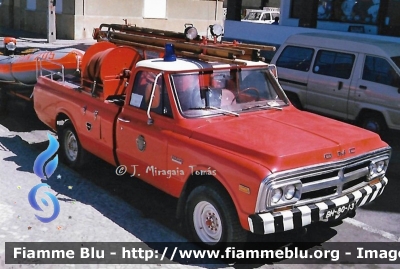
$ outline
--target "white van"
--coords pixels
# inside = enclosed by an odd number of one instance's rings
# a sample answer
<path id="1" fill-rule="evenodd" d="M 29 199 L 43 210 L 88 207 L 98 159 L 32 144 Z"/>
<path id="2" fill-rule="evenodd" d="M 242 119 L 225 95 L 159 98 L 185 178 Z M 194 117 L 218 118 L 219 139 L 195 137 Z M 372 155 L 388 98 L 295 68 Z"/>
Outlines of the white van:
<path id="1" fill-rule="evenodd" d="M 275 18 L 280 16 L 280 9 L 278 8 L 265 8 L 262 10 L 249 10 L 247 14 L 241 21 L 247 22 L 258 23 L 271 24 L 275 22 Z"/>
<path id="2" fill-rule="evenodd" d="M 357 37 L 315 33 L 304 33 L 290 36 L 275 54 L 271 62 L 278 67 L 279 80 L 283 88 L 294 105 L 298 107 L 325 115 L 358 123 L 362 127 L 378 133 L 387 127 L 400 131 L 400 44 L 392 42 Z"/>

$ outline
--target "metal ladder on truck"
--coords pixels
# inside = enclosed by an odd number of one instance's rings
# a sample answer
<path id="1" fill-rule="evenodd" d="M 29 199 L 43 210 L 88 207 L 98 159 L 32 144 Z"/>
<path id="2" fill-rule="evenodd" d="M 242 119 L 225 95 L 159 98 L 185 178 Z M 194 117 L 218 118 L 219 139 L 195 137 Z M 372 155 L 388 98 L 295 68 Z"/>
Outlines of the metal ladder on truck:
<path id="1" fill-rule="evenodd" d="M 207 61 L 216 61 L 229 63 L 233 63 L 241 65 L 246 64 L 241 60 L 256 61 L 266 61 L 260 55 L 260 51 L 275 51 L 275 47 L 271 46 L 252 44 L 241 43 L 236 41 L 218 41 L 222 34 L 222 27 L 217 25 L 210 26 L 210 31 L 213 38 L 201 37 L 197 34 L 197 30 L 191 25 L 185 25 L 185 30 L 183 33 L 145 28 L 123 24 L 101 24 L 99 28 L 95 28 L 93 32 L 93 38 L 99 41 L 108 41 L 117 45 L 131 46 L 137 49 L 141 49 L 145 52 L 151 51 L 156 52 L 163 53 L 167 43 L 174 45 L 176 55 L 191 58 L 195 58 Z M 221 31 L 212 31 L 216 28 Z M 146 57 L 146 53 L 142 54 Z"/>

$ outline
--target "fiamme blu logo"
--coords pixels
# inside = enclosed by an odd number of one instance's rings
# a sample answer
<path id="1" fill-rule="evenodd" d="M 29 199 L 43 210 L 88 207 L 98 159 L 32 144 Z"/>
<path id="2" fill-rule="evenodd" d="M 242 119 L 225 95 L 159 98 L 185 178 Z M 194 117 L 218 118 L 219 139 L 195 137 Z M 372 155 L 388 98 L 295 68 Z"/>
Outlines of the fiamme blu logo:
<path id="1" fill-rule="evenodd" d="M 46 150 L 39 154 L 36 159 L 34 163 L 33 170 L 36 175 L 43 180 L 48 180 L 57 168 L 58 164 L 58 155 L 56 154 L 59 147 L 59 144 L 55 137 L 54 137 L 48 133 L 49 144 Z M 47 188 L 51 187 L 45 183 L 40 183 L 31 189 L 28 195 L 28 199 L 30 204 L 35 210 L 44 212 L 43 208 L 49 206 L 48 202 L 45 198 L 37 199 L 36 198 L 38 190 L 43 187 Z M 48 223 L 52 221 L 58 217 L 60 210 L 60 206 L 58 200 L 52 193 L 48 192 L 43 193 L 48 196 L 54 207 L 52 215 L 49 217 L 42 217 L 35 214 L 37 219 L 44 223 Z M 36 201 L 39 200 L 40 204 Z"/>

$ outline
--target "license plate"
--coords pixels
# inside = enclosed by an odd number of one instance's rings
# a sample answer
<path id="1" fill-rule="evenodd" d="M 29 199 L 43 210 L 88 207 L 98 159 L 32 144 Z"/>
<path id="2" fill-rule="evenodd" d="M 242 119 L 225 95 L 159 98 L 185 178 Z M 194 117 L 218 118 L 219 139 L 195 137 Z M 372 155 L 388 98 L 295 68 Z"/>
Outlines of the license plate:
<path id="1" fill-rule="evenodd" d="M 326 211 L 323 217 L 325 219 L 331 220 L 338 219 L 341 217 L 345 216 L 348 212 L 349 211 L 354 210 L 356 206 L 356 204 L 355 202 L 351 202 L 351 203 L 333 208 Z"/>

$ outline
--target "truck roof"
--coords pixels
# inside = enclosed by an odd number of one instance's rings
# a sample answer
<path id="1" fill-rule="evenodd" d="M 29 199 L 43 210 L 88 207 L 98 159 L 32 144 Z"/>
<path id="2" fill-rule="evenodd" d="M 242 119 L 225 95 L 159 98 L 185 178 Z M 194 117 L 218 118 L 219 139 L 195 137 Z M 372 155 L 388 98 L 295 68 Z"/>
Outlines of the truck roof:
<path id="1" fill-rule="evenodd" d="M 237 64 L 230 64 L 222 62 L 208 62 L 196 59 L 186 58 L 177 58 L 176 61 L 166 61 L 162 58 L 156 58 L 154 59 L 150 59 L 139 61 L 136 65 L 136 67 L 144 67 L 161 70 L 162 71 L 170 71 L 170 72 L 190 70 L 199 70 L 208 68 L 213 67 L 213 68 L 224 67 L 237 66 Z M 252 61 L 240 60 L 247 66 L 258 66 L 263 65 L 267 66 L 266 62 L 258 61 Z"/>
<path id="2" fill-rule="evenodd" d="M 284 43 L 290 43 L 298 45 L 303 45 L 315 47 L 327 48 L 336 49 L 345 48 L 345 51 L 360 52 L 360 47 L 362 47 L 362 52 L 370 54 L 375 54 L 389 56 L 389 57 L 400 56 L 400 47 L 398 43 L 368 38 L 356 36 L 344 35 L 340 35 L 321 33 L 301 33 L 290 36 Z"/>

